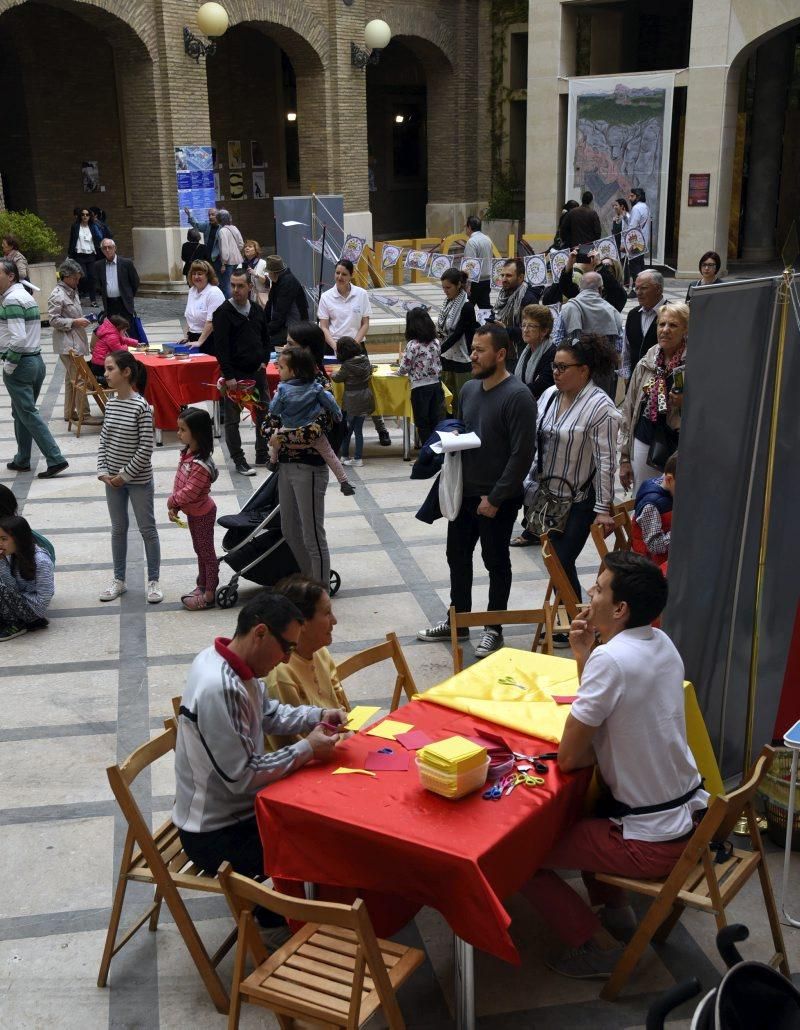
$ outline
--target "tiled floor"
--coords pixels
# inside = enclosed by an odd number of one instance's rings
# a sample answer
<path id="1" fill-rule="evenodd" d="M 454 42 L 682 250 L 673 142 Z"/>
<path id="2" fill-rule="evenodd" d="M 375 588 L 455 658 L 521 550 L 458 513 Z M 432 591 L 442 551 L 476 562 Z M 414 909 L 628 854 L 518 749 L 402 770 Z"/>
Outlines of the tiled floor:
<path id="1" fill-rule="evenodd" d="M 187 532 L 167 522 L 164 502 L 171 485 L 178 449 L 173 433 L 155 454 L 157 509 L 163 553 L 164 604 L 156 607 L 145 604 L 142 544 L 135 529 L 130 536 L 128 592 L 118 603 L 99 605 L 97 595 L 110 579 L 110 543 L 102 488 L 93 475 L 98 429 L 89 427 L 77 441 L 61 420 L 62 370 L 50 352 L 48 332 L 43 337 L 49 374 L 41 404 L 71 464 L 67 473 L 47 482 L 34 478 L 43 465 L 16 477 L 4 469 L 14 446 L 7 394 L 0 390 L 0 478 L 15 490 L 31 523 L 53 540 L 57 551 L 57 588 L 49 629 L 4 644 L 0 725 L 0 1028 L 221 1028 L 225 1020 L 214 1011 L 168 915 L 155 935 L 142 931 L 113 961 L 110 988 L 100 991 L 95 984 L 124 829 L 111 798 L 104 770 L 158 729 L 196 651 L 233 627 L 235 613 L 216 610 L 190 615 L 180 609 L 179 594 L 193 585 L 195 565 Z M 329 488 L 327 528 L 342 587 L 334 605 L 338 621 L 334 650 L 339 658 L 380 639 L 389 628 L 398 632 L 420 688 L 430 686 L 449 673 L 449 654 L 443 645 L 420 645 L 413 636 L 418 627 L 445 615 L 448 581 L 441 525 L 425 526 L 412 517 L 429 484 L 409 481 L 396 426 L 391 451 L 378 447 L 370 430 L 364 468 L 351 472 L 358 489 L 352 500 Z M 508 902 L 523 964 L 515 968 L 478 953 L 477 960 L 479 1026 L 487 1028 L 642 1027 L 649 1002 L 658 991 L 691 973 L 712 984 L 716 968 L 711 921 L 689 915 L 666 946 L 650 953 L 620 1003 L 598 1003 L 596 985 L 563 980 L 547 972 L 541 960 L 546 934 L 521 898 Z M 402 1003 L 410 1027 L 452 1026 L 452 937 L 438 913 L 425 909 L 402 936 L 424 947 L 429 959 L 404 992 Z M 512 606 L 534 606 L 542 597 L 546 581 L 536 552 L 513 551 Z M 769 945 L 756 887 L 743 891 L 732 913 L 752 927 L 752 955 L 763 955 Z M 155 821 L 169 810 L 173 779 L 168 762 L 154 772 L 142 804 Z M 220 513 L 236 511 L 254 484 L 230 473 L 223 459 L 215 494 Z M 229 925 L 224 905 L 214 899 L 190 903 L 205 939 L 219 942 Z M 377 669 L 347 683 L 351 699 L 387 705 L 392 685 Z M 592 581 L 597 557 L 589 545 L 579 564 L 584 582 Z M 154 338 L 175 339 L 175 322 L 147 322 Z M 793 967 L 800 961 L 799 932 L 785 930 Z M 800 911 L 799 860 L 794 860 L 791 904 Z M 476 604 L 486 603 L 487 578 L 478 562 Z M 243 1028 L 275 1024 L 246 1011 Z M 779 884 L 781 855 L 774 851 L 769 859 L 774 883 Z M 686 1010 L 675 1026 L 688 1026 Z"/>

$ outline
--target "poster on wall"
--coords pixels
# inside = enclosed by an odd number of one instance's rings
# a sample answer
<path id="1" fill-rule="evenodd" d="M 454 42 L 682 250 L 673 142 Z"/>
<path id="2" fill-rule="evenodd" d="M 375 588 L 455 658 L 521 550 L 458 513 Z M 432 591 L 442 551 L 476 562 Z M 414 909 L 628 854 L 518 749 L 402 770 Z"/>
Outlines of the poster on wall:
<path id="1" fill-rule="evenodd" d="M 695 207 L 708 207 L 710 195 L 710 173 L 690 173 L 688 177 L 688 206 Z"/>
<path id="2" fill-rule="evenodd" d="M 228 165 L 230 169 L 240 169 L 244 167 L 242 159 L 241 140 L 228 140 L 227 146 L 228 152 Z"/>
<path id="3" fill-rule="evenodd" d="M 253 169 L 258 169 L 267 167 L 261 142 L 255 140 L 251 140 L 250 143 L 251 165 Z"/>
<path id="4" fill-rule="evenodd" d="M 252 173 L 252 196 L 254 200 L 266 199 L 268 196 L 265 185 L 265 175 L 264 171 L 258 171 L 254 170 Z"/>
<path id="5" fill-rule="evenodd" d="M 217 194 L 213 169 L 213 154 L 211 145 L 196 146 L 192 145 L 184 145 L 174 147 L 174 154 L 180 223 L 183 227 L 189 224 L 184 208 L 189 208 L 198 219 L 205 220 L 207 208 L 215 206 Z"/>
<path id="6" fill-rule="evenodd" d="M 229 171 L 228 177 L 229 189 L 229 198 L 232 200 L 239 200 L 246 199 L 244 187 L 244 177 L 242 171 Z"/>
<path id="7" fill-rule="evenodd" d="M 594 204 L 600 216 L 601 224 L 610 232 L 613 202 L 619 195 L 627 198 L 631 187 L 643 188 L 650 213 L 652 238 L 650 249 L 657 264 L 664 261 L 664 230 L 668 192 L 674 74 L 662 73 L 607 76 L 587 79 L 570 79 L 566 163 L 566 196 L 577 199 L 588 188 L 594 195 Z"/>
<path id="8" fill-rule="evenodd" d="M 95 160 L 86 160 L 81 163 L 82 188 L 85 193 L 100 192 L 99 169 L 99 162 Z"/>

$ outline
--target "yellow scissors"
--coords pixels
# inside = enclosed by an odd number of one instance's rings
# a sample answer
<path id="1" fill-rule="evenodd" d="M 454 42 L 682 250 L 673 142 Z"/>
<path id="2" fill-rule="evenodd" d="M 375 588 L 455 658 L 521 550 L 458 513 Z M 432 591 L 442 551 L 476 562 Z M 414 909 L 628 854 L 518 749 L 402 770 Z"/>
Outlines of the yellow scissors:
<path id="1" fill-rule="evenodd" d="M 509 795 L 517 786 L 523 785 L 527 787 L 532 787 L 544 785 L 545 781 L 542 777 L 532 775 L 526 772 L 516 772 L 512 780 L 505 790 L 505 796 Z"/>

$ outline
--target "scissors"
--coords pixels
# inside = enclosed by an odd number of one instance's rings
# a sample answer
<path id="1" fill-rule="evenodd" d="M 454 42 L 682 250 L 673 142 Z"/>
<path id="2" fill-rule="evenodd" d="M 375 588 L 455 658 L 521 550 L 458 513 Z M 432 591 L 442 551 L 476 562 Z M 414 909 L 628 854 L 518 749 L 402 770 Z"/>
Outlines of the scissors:
<path id="1" fill-rule="evenodd" d="M 505 789 L 506 796 L 510 794 L 517 786 L 523 785 L 529 787 L 544 785 L 545 781 L 541 776 L 533 776 L 528 773 L 522 772 L 517 772 L 514 776 L 511 782 Z"/>
<path id="2" fill-rule="evenodd" d="M 517 752 L 512 752 L 515 758 L 519 761 L 523 761 L 531 763 L 536 773 L 543 775 L 549 771 L 549 767 L 544 763 L 557 759 L 557 753 L 553 752 L 539 755 L 529 755 Z"/>
<path id="3" fill-rule="evenodd" d="M 500 800 L 503 793 L 502 783 L 498 783 L 487 790 L 483 792 L 483 798 L 487 800 Z"/>

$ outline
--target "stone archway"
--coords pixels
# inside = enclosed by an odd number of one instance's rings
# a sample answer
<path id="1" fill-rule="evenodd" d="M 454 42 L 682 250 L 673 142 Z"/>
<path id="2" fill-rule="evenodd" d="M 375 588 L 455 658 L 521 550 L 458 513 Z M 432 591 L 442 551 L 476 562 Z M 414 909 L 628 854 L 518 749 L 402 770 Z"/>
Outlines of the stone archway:
<path id="1" fill-rule="evenodd" d="M 0 0 L 0 18 L 6 13 L 22 6 L 47 6 L 58 7 L 71 12 L 98 28 L 112 41 L 121 41 L 130 42 L 130 35 L 127 30 L 139 41 L 149 57 L 153 60 L 157 57 L 156 26 L 151 10 L 146 7 L 129 4 L 121 4 L 115 0 L 63 0 L 49 4 L 38 3 L 34 5 L 30 0 Z"/>

